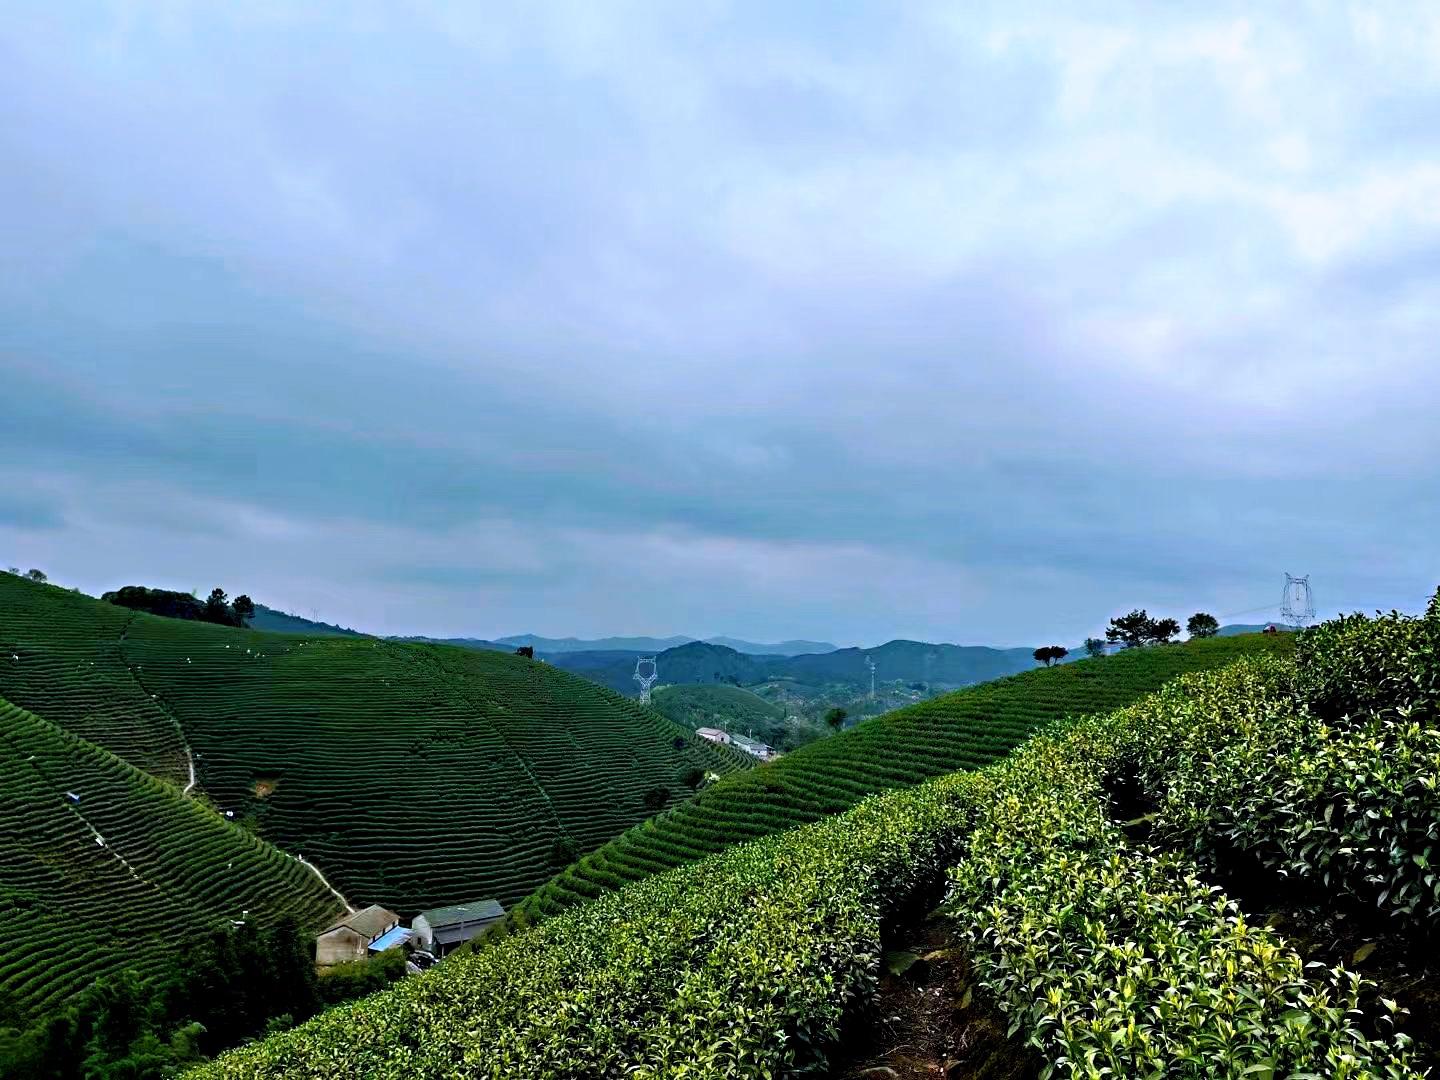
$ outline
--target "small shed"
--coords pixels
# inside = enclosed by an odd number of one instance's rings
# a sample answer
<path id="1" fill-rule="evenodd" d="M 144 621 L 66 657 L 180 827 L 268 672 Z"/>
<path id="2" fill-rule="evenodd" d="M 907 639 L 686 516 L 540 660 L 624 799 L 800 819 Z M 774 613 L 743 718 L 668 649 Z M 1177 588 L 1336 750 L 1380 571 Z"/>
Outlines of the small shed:
<path id="1" fill-rule="evenodd" d="M 372 945 L 400 924 L 399 915 L 375 904 L 358 911 L 341 917 L 318 934 L 316 940 L 316 962 L 318 966 L 326 967 L 365 959 Z"/>
<path id="2" fill-rule="evenodd" d="M 750 754 L 764 761 L 769 761 L 778 755 L 774 749 L 767 744 L 744 736 L 736 735 L 731 737 L 732 744 Z"/>
<path id="3" fill-rule="evenodd" d="M 503 917 L 506 911 L 498 901 L 488 900 L 432 909 L 423 912 L 412 920 L 411 927 L 418 946 L 439 956 L 444 956 L 459 945 L 473 938 Z"/>
<path id="4" fill-rule="evenodd" d="M 729 744 L 731 741 L 731 736 L 726 732 L 720 729 L 709 727 L 701 727 L 696 730 L 696 734 L 700 737 L 713 742 L 721 744 Z"/>

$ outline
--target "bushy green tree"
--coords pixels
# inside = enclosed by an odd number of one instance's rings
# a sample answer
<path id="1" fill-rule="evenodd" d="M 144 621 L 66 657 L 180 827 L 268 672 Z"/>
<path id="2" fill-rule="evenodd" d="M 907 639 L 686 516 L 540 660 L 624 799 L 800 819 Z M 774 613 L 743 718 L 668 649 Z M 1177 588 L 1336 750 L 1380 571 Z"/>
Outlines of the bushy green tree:
<path id="1" fill-rule="evenodd" d="M 1150 643 L 1159 644 L 1169 643 L 1180 631 L 1180 624 L 1172 617 L 1159 620 L 1152 620 L 1147 633 L 1147 639 Z"/>
<path id="2" fill-rule="evenodd" d="M 837 732 L 843 727 L 845 721 L 848 717 L 848 712 L 843 708 L 836 707 L 829 710 L 825 713 L 824 718 L 825 723 Z"/>
<path id="3" fill-rule="evenodd" d="M 1068 654 L 1069 650 L 1063 646 L 1053 645 L 1035 649 L 1032 655 L 1037 662 L 1044 663 L 1048 668 L 1054 662 L 1064 659 Z"/>
<path id="4" fill-rule="evenodd" d="M 1212 615 L 1202 612 L 1197 612 L 1189 618 L 1186 628 L 1187 634 L 1192 638 L 1205 638 L 1215 636 L 1219 629 L 1219 623 Z"/>
<path id="5" fill-rule="evenodd" d="M 1087 637 L 1084 643 L 1087 653 L 1092 658 L 1101 656 L 1105 654 L 1106 643 L 1102 639 L 1094 637 Z"/>
<path id="6" fill-rule="evenodd" d="M 1106 639 L 1113 643 L 1117 642 L 1129 647 L 1138 647 L 1144 644 L 1148 639 L 1152 621 L 1144 609 L 1136 609 L 1126 615 L 1111 618 L 1106 631 Z"/>

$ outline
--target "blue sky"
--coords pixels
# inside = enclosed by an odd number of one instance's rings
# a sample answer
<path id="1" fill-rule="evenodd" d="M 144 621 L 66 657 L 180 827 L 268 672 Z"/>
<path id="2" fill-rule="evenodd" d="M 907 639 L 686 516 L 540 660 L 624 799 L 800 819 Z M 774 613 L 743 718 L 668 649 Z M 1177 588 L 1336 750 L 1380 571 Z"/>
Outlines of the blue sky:
<path id="1" fill-rule="evenodd" d="M 0 27 L 0 564 L 34 565 L 90 591 L 132 582 L 248 592 L 261 601 L 382 632 L 799 636 L 868 644 L 897 636 L 976 643 L 1074 641 L 1128 608 L 1227 614 L 1278 601 L 1285 570 L 1311 574 L 1321 609 L 1419 608 L 1440 579 L 1440 10 L 1429 4 L 1304 4 L 1273 18 L 1254 5 L 767 3 L 295 4 L 16 4 Z"/>

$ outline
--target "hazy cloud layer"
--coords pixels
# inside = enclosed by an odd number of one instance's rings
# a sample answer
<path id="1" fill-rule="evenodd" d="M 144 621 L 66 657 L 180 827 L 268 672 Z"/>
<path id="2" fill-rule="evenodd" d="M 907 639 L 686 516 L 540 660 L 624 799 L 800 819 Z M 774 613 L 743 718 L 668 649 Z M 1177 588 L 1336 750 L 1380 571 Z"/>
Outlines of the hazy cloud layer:
<path id="1" fill-rule="evenodd" d="M 1323 608 L 1417 607 L 1440 579 L 1440 13 L 1429 4 L 1311 5 L 1272 19 L 1248 5 L 1112 5 L 1088 18 L 1067 5 L 657 3 L 226 5 L 176 3 L 22 4 L 0 28 L 0 560 L 36 566 L 90 590 L 133 582 L 248 591 L 260 600 L 375 630 L 475 635 L 681 633 L 872 642 L 896 636 L 1002 644 L 1078 639 L 1118 609 L 1237 612 L 1277 600 L 1283 571 L 1311 572 Z"/>

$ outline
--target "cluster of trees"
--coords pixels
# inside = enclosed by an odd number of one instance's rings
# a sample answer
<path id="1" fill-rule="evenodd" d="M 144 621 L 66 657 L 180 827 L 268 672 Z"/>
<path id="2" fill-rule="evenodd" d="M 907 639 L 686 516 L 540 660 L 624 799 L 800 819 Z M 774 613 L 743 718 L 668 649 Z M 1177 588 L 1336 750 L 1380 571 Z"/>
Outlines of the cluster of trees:
<path id="1" fill-rule="evenodd" d="M 57 1078 L 71 1080 L 136 1080 L 173 1075 L 188 1063 L 200 1061 L 247 1039 L 287 1028 L 314 1015 L 328 1005 L 367 994 L 403 976 L 405 959 L 397 952 L 320 977 L 315 972 L 311 939 L 294 921 L 286 920 L 269 930 L 225 927 L 195 946 L 163 976 L 144 981 L 132 970 L 98 981 L 63 1009 L 26 1028 L 0 1027 L 0 1076 L 22 1080 Z"/>
<path id="2" fill-rule="evenodd" d="M 1106 639 L 1112 643 L 1119 643 L 1127 647 L 1169 643 L 1180 631 L 1180 624 L 1174 618 L 1154 619 L 1143 609 L 1136 609 L 1126 615 L 1112 618 L 1106 632 Z M 1208 613 L 1198 611 L 1188 619 L 1186 630 L 1191 638 L 1213 637 L 1219 630 L 1218 620 Z M 1086 640 L 1087 651 L 1093 656 L 1104 651 L 1104 643 L 1093 637 Z"/>
<path id="3" fill-rule="evenodd" d="M 242 628 L 255 613 L 255 606 L 249 597 L 243 594 L 238 596 L 231 603 L 224 590 L 218 587 L 212 590 L 208 598 L 202 602 L 194 594 L 135 586 L 129 586 L 104 593 L 100 599 L 114 604 L 166 617 L 208 622 Z"/>
<path id="4" fill-rule="evenodd" d="M 1069 653 L 1068 648 L 1057 645 L 1040 647 L 1033 652 L 1034 659 L 1038 662 L 1043 662 L 1048 668 L 1053 663 L 1063 660 Z"/>
<path id="5" fill-rule="evenodd" d="M 22 576 L 30 580 L 43 583 L 48 580 L 47 575 L 42 571 L 33 567 L 23 573 L 18 567 L 8 567 L 8 573 L 17 576 Z"/>

